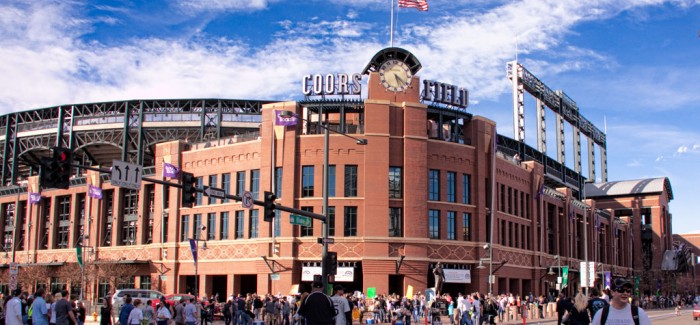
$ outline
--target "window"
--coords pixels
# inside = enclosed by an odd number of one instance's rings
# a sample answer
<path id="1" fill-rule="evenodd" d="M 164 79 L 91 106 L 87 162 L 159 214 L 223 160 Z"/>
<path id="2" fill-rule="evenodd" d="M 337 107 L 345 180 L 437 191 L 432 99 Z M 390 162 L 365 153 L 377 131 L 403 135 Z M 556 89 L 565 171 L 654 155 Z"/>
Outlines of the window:
<path id="1" fill-rule="evenodd" d="M 236 173 L 237 180 L 236 189 L 236 194 L 237 196 L 241 196 L 245 191 L 245 171 L 240 171 Z"/>
<path id="2" fill-rule="evenodd" d="M 137 227 L 136 220 L 127 220 L 126 216 L 122 223 L 121 240 L 122 238 L 121 245 L 135 245 L 136 241 Z"/>
<path id="3" fill-rule="evenodd" d="M 469 213 L 463 212 L 462 224 L 463 240 L 466 241 L 470 241 L 471 239 L 471 234 L 470 230 L 471 226 L 471 214 Z"/>
<path id="4" fill-rule="evenodd" d="M 447 172 L 447 201 L 452 202 L 456 202 L 456 173 L 454 172 Z"/>
<path id="5" fill-rule="evenodd" d="M 462 177 L 462 203 L 467 204 L 471 204 L 470 193 L 470 191 L 471 175 L 467 174 L 463 174 Z"/>
<path id="6" fill-rule="evenodd" d="M 42 200 L 42 213 L 44 214 L 43 221 L 43 227 L 38 228 L 42 230 L 42 237 L 40 247 L 42 249 L 48 249 L 50 244 L 48 239 L 51 231 L 51 223 L 50 214 L 52 210 L 52 200 L 48 198 L 46 200 Z"/>
<path id="7" fill-rule="evenodd" d="M 146 234 L 146 243 L 149 244 L 153 242 L 153 236 L 155 208 L 155 184 L 147 184 L 146 188 L 148 207 L 148 213 L 147 211 L 148 216 Z"/>
<path id="8" fill-rule="evenodd" d="M 235 214 L 235 235 L 234 239 L 243 239 L 244 237 L 244 231 L 245 211 L 236 211 Z"/>
<path id="9" fill-rule="evenodd" d="M 429 195 L 428 199 L 433 201 L 437 201 L 440 199 L 439 184 L 439 170 L 431 170 L 433 169 L 429 170 L 429 180 L 428 178 L 429 186 Z"/>
<path id="10" fill-rule="evenodd" d="M 201 239 L 201 233 L 202 219 L 202 215 L 200 214 L 194 214 L 194 222 L 193 233 L 192 238 L 197 239 Z"/>
<path id="11" fill-rule="evenodd" d="M 249 219 L 249 238 L 258 238 L 258 211 L 257 209 L 255 210 L 250 210 Z"/>
<path id="12" fill-rule="evenodd" d="M 260 185 L 260 171 L 258 170 L 252 170 L 251 173 L 251 186 L 250 190 L 252 195 L 254 199 L 258 199 L 259 197 Z"/>
<path id="13" fill-rule="evenodd" d="M 389 167 L 389 198 L 402 198 L 402 167 Z"/>
<path id="14" fill-rule="evenodd" d="M 274 226 L 274 235 L 277 237 L 281 236 L 281 211 L 276 209 L 275 211 Z"/>
<path id="15" fill-rule="evenodd" d="M 448 211 L 447 214 L 447 239 L 450 240 L 455 240 L 456 238 L 456 212 L 452 211 Z"/>
<path id="16" fill-rule="evenodd" d="M 216 232 L 216 213 L 208 213 L 207 221 L 206 238 L 208 240 L 215 240 Z"/>
<path id="17" fill-rule="evenodd" d="M 357 197 L 358 177 L 357 173 L 358 171 L 358 165 L 345 165 L 345 176 L 344 197 Z"/>
<path id="18" fill-rule="evenodd" d="M 56 243 L 55 247 L 60 248 L 68 248 L 68 243 L 70 224 L 70 219 L 71 197 L 69 194 L 68 196 L 64 196 L 58 197 L 58 225 L 56 233 Z M 4 245 L 7 246 L 7 241 Z"/>
<path id="19" fill-rule="evenodd" d="M 328 224 L 328 230 L 329 236 L 335 236 L 336 225 L 335 214 L 335 207 L 333 206 L 329 206 L 328 209 L 328 219 L 329 217 Z"/>
<path id="20" fill-rule="evenodd" d="M 221 212 L 220 216 L 221 220 L 220 234 L 220 238 L 221 240 L 225 240 L 229 239 L 229 212 Z"/>
<path id="21" fill-rule="evenodd" d="M 275 183 L 274 192 L 277 197 L 280 198 L 282 197 L 282 186 L 283 168 L 281 167 L 276 167 L 275 170 Z"/>
<path id="22" fill-rule="evenodd" d="M 314 166 L 302 166 L 302 197 L 314 197 Z"/>
<path id="23" fill-rule="evenodd" d="M 313 236 L 313 220 L 312 218 L 312 223 L 310 227 L 300 226 L 300 236 L 303 237 L 309 236 Z M 313 207 L 301 207 L 301 210 L 309 212 L 313 212 Z"/>
<path id="24" fill-rule="evenodd" d="M 357 207 L 345 207 L 344 220 L 344 236 L 348 237 L 351 236 L 357 236 Z"/>
<path id="25" fill-rule="evenodd" d="M 218 181 L 218 175 L 210 175 L 209 178 L 209 186 L 212 187 L 216 188 Z M 208 203 L 209 205 L 216 204 L 216 198 L 211 197 L 213 196 L 208 196 Z"/>
<path id="26" fill-rule="evenodd" d="M 433 209 L 429 210 L 429 238 L 432 239 L 440 239 L 440 235 L 439 231 L 440 227 L 439 216 L 439 210 L 431 210 Z"/>
<path id="27" fill-rule="evenodd" d="M 196 200 L 195 205 L 198 206 L 202 205 L 203 201 L 203 193 L 201 192 L 196 192 Z M 196 177 L 196 188 L 201 189 L 203 189 L 203 177 Z"/>
<path id="28" fill-rule="evenodd" d="M 222 176 L 221 188 L 227 195 L 230 194 L 230 187 L 231 177 L 230 173 L 223 173 Z M 222 199 L 222 203 L 228 203 L 230 199 L 227 198 L 223 198 L 225 199 Z"/>
<path id="29" fill-rule="evenodd" d="M 2 208 L 4 223 L 4 235 L 3 242 L 5 251 L 12 251 L 13 243 L 13 231 L 15 219 L 15 204 L 13 203 L 2 204 Z M 70 203 L 68 201 L 68 206 Z"/>
<path id="30" fill-rule="evenodd" d="M 146 275 L 144 276 L 140 276 L 140 289 L 144 289 L 149 290 L 151 289 L 151 279 L 150 275 Z"/>
<path id="31" fill-rule="evenodd" d="M 389 210 L 389 237 L 403 237 L 403 227 L 402 208 L 398 208 L 390 207 Z"/>
<path id="32" fill-rule="evenodd" d="M 334 165 L 329 165 L 328 180 L 328 193 L 329 197 L 335 197 L 336 195 L 336 166 Z"/>
<path id="33" fill-rule="evenodd" d="M 107 190 L 103 191 L 104 211 L 104 225 L 102 229 L 103 238 L 101 246 L 111 246 L 112 242 L 112 232 L 113 214 L 114 194 L 114 190 Z M 165 233 L 167 237 L 167 230 Z M 49 202 L 51 200 L 46 200 Z"/>
<path id="34" fill-rule="evenodd" d="M 137 216 L 138 214 L 138 202 L 139 196 L 138 198 L 139 191 L 135 190 L 128 189 L 124 189 L 122 199 L 123 197 L 123 214 L 124 216 L 128 215 L 132 215 Z"/>

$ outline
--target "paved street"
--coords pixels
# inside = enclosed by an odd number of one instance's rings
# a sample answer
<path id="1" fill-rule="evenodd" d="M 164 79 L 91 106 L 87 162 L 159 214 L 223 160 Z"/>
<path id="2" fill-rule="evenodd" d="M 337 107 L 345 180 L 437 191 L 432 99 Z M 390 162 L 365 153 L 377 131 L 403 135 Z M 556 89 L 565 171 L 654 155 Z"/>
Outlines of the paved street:
<path id="1" fill-rule="evenodd" d="M 681 316 L 675 316 L 675 310 L 671 308 L 672 309 L 652 310 L 647 312 L 651 319 L 653 324 L 657 325 L 671 325 L 694 324 L 699 323 L 692 320 L 692 308 L 686 308 L 681 311 Z M 541 319 L 527 320 L 526 324 L 556 324 L 556 318 L 545 318 Z M 96 322 L 90 315 L 86 321 L 86 325 L 95 325 L 99 324 L 99 315 Z M 522 320 L 514 321 L 499 323 L 500 324 L 523 324 Z M 224 325 L 223 320 L 215 320 L 213 325 Z M 443 325 L 449 324 L 449 320 L 447 317 L 443 317 Z M 423 319 L 419 324 L 413 324 L 416 325 L 424 325 L 425 323 Z M 360 324 L 356 320 L 353 324 Z"/>

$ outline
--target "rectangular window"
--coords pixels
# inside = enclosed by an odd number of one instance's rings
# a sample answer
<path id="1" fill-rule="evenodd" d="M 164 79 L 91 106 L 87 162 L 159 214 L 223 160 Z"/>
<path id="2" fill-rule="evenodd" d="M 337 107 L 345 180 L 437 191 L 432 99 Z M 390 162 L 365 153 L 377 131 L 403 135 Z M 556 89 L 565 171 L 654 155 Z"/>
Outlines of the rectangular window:
<path id="1" fill-rule="evenodd" d="M 5 252 L 12 251 L 13 243 L 13 231 L 15 220 L 15 203 L 7 203 L 2 205 L 2 211 L 4 222 L 4 232 L 3 243 Z"/>
<path id="2" fill-rule="evenodd" d="M 402 167 L 389 167 L 389 198 L 402 198 Z"/>
<path id="3" fill-rule="evenodd" d="M 69 194 L 68 196 L 64 196 L 58 197 L 58 214 L 57 218 L 58 224 L 56 235 L 55 248 L 68 248 L 68 244 L 70 224 L 70 219 L 71 197 Z"/>
<path id="4" fill-rule="evenodd" d="M 336 227 L 335 208 L 334 206 L 329 206 L 328 209 L 328 219 L 329 217 L 328 226 L 328 230 L 329 236 L 335 236 Z"/>
<path id="5" fill-rule="evenodd" d="M 193 233 L 191 238 L 198 239 L 202 239 L 201 237 L 202 219 L 202 215 L 200 214 L 194 214 L 194 220 Z"/>
<path id="6" fill-rule="evenodd" d="M 274 235 L 277 237 L 281 236 L 281 211 L 279 210 L 275 210 L 274 227 Z"/>
<path id="7" fill-rule="evenodd" d="M 246 185 L 245 178 L 246 172 L 244 171 L 240 171 L 236 173 L 236 195 L 238 196 L 242 196 L 245 191 L 245 183 Z"/>
<path id="8" fill-rule="evenodd" d="M 431 209 L 430 211 L 429 209 L 429 238 L 432 239 L 440 239 L 440 224 L 439 219 L 440 215 L 439 210 L 435 210 Z"/>
<path id="9" fill-rule="evenodd" d="M 467 174 L 463 174 L 462 177 L 462 203 L 467 204 L 471 204 L 470 191 L 471 175 Z"/>
<path id="10" fill-rule="evenodd" d="M 500 198 L 499 211 L 504 212 L 506 212 L 506 199 L 505 192 L 506 192 L 504 184 L 500 184 L 499 188 L 500 190 Z"/>
<path id="11" fill-rule="evenodd" d="M 358 165 L 345 165 L 345 174 L 344 197 L 357 197 L 358 177 Z"/>
<path id="12" fill-rule="evenodd" d="M 154 219 L 155 217 L 155 184 L 147 184 L 145 190 L 146 188 L 148 207 L 148 213 L 147 211 L 148 217 L 147 223 L 146 238 L 146 243 L 149 244 L 153 242 Z"/>
<path id="13" fill-rule="evenodd" d="M 126 216 L 130 215 L 138 217 L 138 207 L 139 191 L 135 190 L 127 189 L 123 189 L 123 215 Z"/>
<path id="14" fill-rule="evenodd" d="M 471 214 L 469 213 L 463 212 L 462 224 L 463 240 L 466 241 L 470 241 L 471 239 L 471 230 L 470 232 L 471 224 Z"/>
<path id="15" fill-rule="evenodd" d="M 276 167 L 275 170 L 275 183 L 274 192 L 276 196 L 276 197 L 281 198 L 282 196 L 282 186 L 283 168 L 281 167 Z"/>
<path id="16" fill-rule="evenodd" d="M 244 229 L 245 217 L 245 211 L 236 211 L 235 214 L 235 238 L 233 239 L 243 239 L 244 237 L 244 233 L 245 227 Z"/>
<path id="17" fill-rule="evenodd" d="M 189 239 L 189 235 L 190 221 L 189 215 L 183 215 L 180 227 L 181 231 L 180 236 L 180 241 L 186 241 Z"/>
<path id="18" fill-rule="evenodd" d="M 251 173 L 251 186 L 250 190 L 253 197 L 256 201 L 259 197 L 260 185 L 260 170 L 252 170 Z"/>
<path id="19" fill-rule="evenodd" d="M 313 236 L 313 220 L 312 218 L 312 223 L 310 227 L 300 226 L 300 236 L 302 237 Z M 313 207 L 301 207 L 301 210 L 309 212 L 313 212 Z"/>
<path id="20" fill-rule="evenodd" d="M 218 175 L 210 175 L 209 178 L 209 186 L 212 187 L 216 188 L 218 181 Z M 208 196 L 208 203 L 209 205 L 216 204 L 216 198 L 214 198 L 210 196 Z"/>
<path id="21" fill-rule="evenodd" d="M 102 246 L 111 246 L 112 242 L 112 232 L 113 218 L 114 190 L 103 190 L 104 212 L 104 225 L 102 229 Z M 51 200 L 46 200 L 49 202 Z"/>
<path id="22" fill-rule="evenodd" d="M 216 213 L 208 213 L 207 221 L 206 238 L 208 240 L 215 240 L 216 232 Z"/>
<path id="23" fill-rule="evenodd" d="M 197 206 L 201 206 L 203 203 L 203 193 L 201 192 L 197 192 L 196 195 L 196 200 L 195 205 Z M 203 177 L 196 177 L 196 188 L 201 189 L 203 189 L 204 184 L 203 183 Z"/>
<path id="24" fill-rule="evenodd" d="M 223 173 L 222 176 L 221 187 L 225 194 L 230 194 L 231 177 L 230 173 Z M 222 199 L 222 203 L 228 203 L 230 199 L 227 198 L 223 198 L 225 199 Z"/>
<path id="25" fill-rule="evenodd" d="M 403 227 L 402 208 L 390 207 L 389 210 L 389 237 L 403 237 Z"/>
<path id="26" fill-rule="evenodd" d="M 302 193 L 301 197 L 314 197 L 314 166 L 302 166 Z"/>
<path id="27" fill-rule="evenodd" d="M 249 219 L 249 238 L 258 238 L 258 211 L 257 209 L 255 210 L 250 210 Z"/>
<path id="28" fill-rule="evenodd" d="M 225 240 L 229 239 L 229 212 L 221 212 L 220 217 L 221 215 L 220 238 L 221 240 Z"/>
<path id="29" fill-rule="evenodd" d="M 447 172 L 447 201 L 450 202 L 456 202 L 456 173 L 454 172 Z"/>
<path id="30" fill-rule="evenodd" d="M 150 290 L 151 288 L 151 279 L 150 275 L 146 275 L 144 276 L 140 276 L 140 289 Z"/>
<path id="31" fill-rule="evenodd" d="M 429 195 L 428 199 L 434 201 L 439 201 L 440 197 L 439 184 L 439 174 L 440 174 L 439 170 L 435 170 L 431 169 L 430 171 L 429 169 Z"/>
<path id="32" fill-rule="evenodd" d="M 353 236 L 357 236 L 357 207 L 345 207 L 344 220 L 344 236 L 348 237 Z"/>
<path id="33" fill-rule="evenodd" d="M 328 168 L 328 196 L 331 197 L 335 197 L 336 195 L 336 166 L 334 165 L 329 165 Z"/>
<path id="34" fill-rule="evenodd" d="M 447 239 L 450 240 L 456 240 L 456 212 L 454 211 L 448 211 L 447 214 Z"/>

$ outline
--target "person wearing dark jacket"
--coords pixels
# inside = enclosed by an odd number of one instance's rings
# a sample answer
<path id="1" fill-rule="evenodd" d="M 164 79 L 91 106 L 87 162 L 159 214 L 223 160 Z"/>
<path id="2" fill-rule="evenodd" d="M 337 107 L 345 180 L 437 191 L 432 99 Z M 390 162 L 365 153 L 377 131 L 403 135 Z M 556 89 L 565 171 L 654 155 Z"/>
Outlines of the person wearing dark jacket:
<path id="1" fill-rule="evenodd" d="M 558 298 L 556 302 L 556 310 L 558 317 L 557 325 L 561 325 L 562 323 L 562 319 L 566 311 L 572 308 L 571 303 L 568 298 L 566 298 L 564 294 L 560 293 Z"/>
<path id="2" fill-rule="evenodd" d="M 570 314 L 569 319 L 571 325 L 589 325 L 591 321 L 587 310 L 588 300 L 587 296 L 583 295 L 582 293 L 578 293 L 575 297 L 573 306 L 568 310 Z"/>
<path id="3" fill-rule="evenodd" d="M 311 294 L 309 294 L 300 307 L 298 313 L 299 315 L 303 316 L 306 321 L 306 325 L 333 325 L 336 312 L 333 302 L 326 294 L 322 292 L 323 283 L 314 281 L 312 285 L 313 289 Z"/>

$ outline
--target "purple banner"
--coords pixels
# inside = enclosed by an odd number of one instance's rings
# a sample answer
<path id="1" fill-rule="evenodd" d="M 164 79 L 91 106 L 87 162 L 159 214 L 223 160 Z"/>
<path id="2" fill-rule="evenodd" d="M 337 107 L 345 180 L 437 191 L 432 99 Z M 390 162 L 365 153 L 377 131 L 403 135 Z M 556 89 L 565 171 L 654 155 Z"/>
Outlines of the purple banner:
<path id="1" fill-rule="evenodd" d="M 195 239 L 189 239 L 190 246 L 192 254 L 194 260 L 195 268 L 197 265 L 197 243 Z"/>
<path id="2" fill-rule="evenodd" d="M 30 204 L 36 204 L 40 202 L 41 201 L 41 197 L 40 193 L 30 192 L 29 195 L 28 200 Z"/>
<path id="3" fill-rule="evenodd" d="M 282 111 L 275 111 L 275 117 L 276 115 L 275 121 L 275 125 L 278 126 L 293 126 L 297 124 L 297 116 L 282 117 L 281 114 Z"/>
<path id="4" fill-rule="evenodd" d="M 89 197 L 102 200 L 103 196 L 102 191 L 100 187 L 89 185 L 88 189 L 88 193 Z"/>
<path id="5" fill-rule="evenodd" d="M 611 285 L 611 272 L 604 272 L 604 285 L 605 289 L 610 289 Z"/>
<path id="6" fill-rule="evenodd" d="M 163 177 L 173 178 L 177 178 L 179 176 L 180 170 L 180 169 L 173 165 L 168 163 L 163 163 Z"/>

